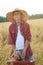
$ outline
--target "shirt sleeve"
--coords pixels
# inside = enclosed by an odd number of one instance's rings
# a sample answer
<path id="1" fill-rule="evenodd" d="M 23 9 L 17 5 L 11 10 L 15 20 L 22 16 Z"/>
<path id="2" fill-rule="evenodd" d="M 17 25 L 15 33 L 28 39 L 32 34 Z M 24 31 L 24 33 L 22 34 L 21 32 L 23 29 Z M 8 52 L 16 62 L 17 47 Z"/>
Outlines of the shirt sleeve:
<path id="1" fill-rule="evenodd" d="M 27 30 L 26 39 L 29 41 L 31 41 L 31 36 L 30 25 L 28 23 Z"/>
<path id="2" fill-rule="evenodd" d="M 14 42 L 12 38 L 11 28 L 9 27 L 8 39 L 8 44 L 10 45 L 14 45 Z"/>

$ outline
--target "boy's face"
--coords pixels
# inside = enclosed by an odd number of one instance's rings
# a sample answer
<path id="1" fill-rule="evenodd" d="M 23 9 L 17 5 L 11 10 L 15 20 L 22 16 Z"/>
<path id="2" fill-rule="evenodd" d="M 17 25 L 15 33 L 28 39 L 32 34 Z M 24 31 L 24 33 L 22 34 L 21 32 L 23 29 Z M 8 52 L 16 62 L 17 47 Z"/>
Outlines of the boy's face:
<path id="1" fill-rule="evenodd" d="M 14 15 L 14 19 L 17 23 L 20 22 L 21 18 L 21 13 L 17 12 L 15 12 Z"/>

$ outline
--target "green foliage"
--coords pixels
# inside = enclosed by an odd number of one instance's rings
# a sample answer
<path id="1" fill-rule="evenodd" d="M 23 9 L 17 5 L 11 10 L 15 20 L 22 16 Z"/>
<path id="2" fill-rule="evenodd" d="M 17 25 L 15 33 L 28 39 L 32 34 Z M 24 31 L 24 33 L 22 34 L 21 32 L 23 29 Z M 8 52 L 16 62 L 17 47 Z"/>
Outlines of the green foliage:
<path id="1" fill-rule="evenodd" d="M 43 14 L 38 14 L 30 16 L 30 19 L 38 19 L 43 18 Z M 8 22 L 9 21 L 6 17 L 0 16 L 0 22 Z"/>
<path id="2" fill-rule="evenodd" d="M 1 17 L 0 15 L 0 22 L 7 22 L 8 21 L 6 17 Z"/>
<path id="3" fill-rule="evenodd" d="M 38 14 L 30 16 L 30 19 L 38 19 L 43 18 L 43 14 Z"/>

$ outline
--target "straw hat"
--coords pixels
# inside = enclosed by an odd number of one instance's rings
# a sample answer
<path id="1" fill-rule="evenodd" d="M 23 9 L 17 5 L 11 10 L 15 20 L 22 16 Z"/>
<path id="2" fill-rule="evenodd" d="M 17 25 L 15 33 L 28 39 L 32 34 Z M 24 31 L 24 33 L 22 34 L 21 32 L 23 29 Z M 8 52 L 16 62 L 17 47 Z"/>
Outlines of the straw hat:
<path id="1" fill-rule="evenodd" d="M 22 19 L 26 21 L 28 20 L 30 16 L 28 14 L 25 10 L 16 9 L 13 11 L 9 12 L 6 14 L 6 18 L 10 21 L 14 21 L 14 16 L 12 15 L 16 12 L 18 12 L 22 13 Z"/>

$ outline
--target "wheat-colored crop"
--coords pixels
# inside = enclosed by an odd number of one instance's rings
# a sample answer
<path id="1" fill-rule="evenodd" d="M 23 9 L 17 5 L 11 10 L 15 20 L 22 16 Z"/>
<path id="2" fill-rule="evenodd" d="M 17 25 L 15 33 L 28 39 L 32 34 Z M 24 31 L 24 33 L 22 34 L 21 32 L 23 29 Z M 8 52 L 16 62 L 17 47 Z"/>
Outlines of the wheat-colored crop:
<path id="1" fill-rule="evenodd" d="M 31 43 L 31 48 L 32 48 L 35 59 L 36 63 L 36 65 L 43 65 L 43 19 L 38 19 L 34 20 L 31 20 L 27 21 L 30 25 L 31 32 L 32 36 L 32 39 L 30 45 Z M 0 23 L 0 65 L 6 65 L 6 61 L 10 59 L 15 59 L 14 58 L 10 58 L 9 55 L 9 54 L 11 50 L 11 46 L 9 45 L 8 44 L 8 40 L 7 42 L 8 38 L 8 31 L 9 25 L 12 23 L 8 22 L 4 22 L 6 23 Z"/>

